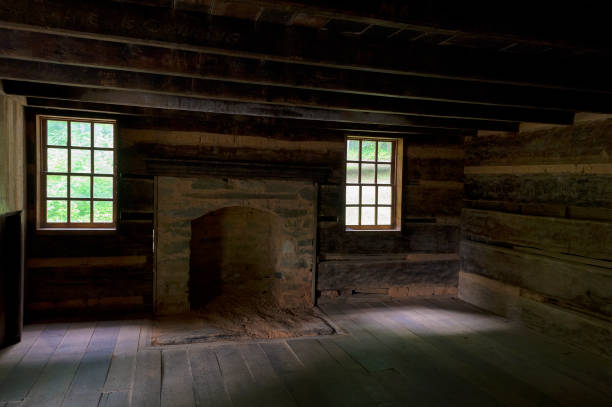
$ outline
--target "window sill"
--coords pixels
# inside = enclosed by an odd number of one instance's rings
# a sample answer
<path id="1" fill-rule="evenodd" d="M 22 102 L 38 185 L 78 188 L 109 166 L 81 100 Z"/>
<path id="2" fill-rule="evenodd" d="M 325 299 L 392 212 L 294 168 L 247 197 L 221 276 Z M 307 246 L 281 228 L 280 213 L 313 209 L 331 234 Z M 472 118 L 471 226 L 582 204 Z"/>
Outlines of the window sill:
<path id="1" fill-rule="evenodd" d="M 401 232 L 401 229 L 397 228 L 393 229 L 359 229 L 345 228 L 345 231 L 348 232 Z"/>
<path id="2" fill-rule="evenodd" d="M 76 235 L 80 234 L 85 235 L 111 234 L 112 234 L 117 232 L 117 228 L 39 228 L 35 230 L 37 234 L 47 235 L 52 234 L 72 234 Z"/>

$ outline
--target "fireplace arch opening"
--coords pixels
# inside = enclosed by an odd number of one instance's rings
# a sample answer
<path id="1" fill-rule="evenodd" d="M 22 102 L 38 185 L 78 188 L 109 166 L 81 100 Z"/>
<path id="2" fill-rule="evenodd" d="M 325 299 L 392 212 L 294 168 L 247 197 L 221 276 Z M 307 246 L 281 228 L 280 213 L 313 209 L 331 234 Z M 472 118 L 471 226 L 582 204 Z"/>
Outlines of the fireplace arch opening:
<path id="1" fill-rule="evenodd" d="M 192 310 L 202 309 L 212 302 L 221 302 L 226 306 L 244 306 L 248 304 L 265 304 L 269 306 L 279 306 L 279 280 L 282 275 L 280 268 L 282 259 L 282 252 L 287 240 L 279 217 L 272 213 L 248 207 L 231 206 L 213 211 L 191 221 L 189 293 L 190 306 Z"/>

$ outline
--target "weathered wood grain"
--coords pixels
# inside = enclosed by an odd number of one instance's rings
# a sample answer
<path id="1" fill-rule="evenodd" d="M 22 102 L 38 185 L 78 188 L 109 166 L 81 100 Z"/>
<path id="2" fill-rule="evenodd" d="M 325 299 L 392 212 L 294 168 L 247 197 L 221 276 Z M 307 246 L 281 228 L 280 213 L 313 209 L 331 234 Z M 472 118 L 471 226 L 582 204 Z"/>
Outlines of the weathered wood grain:
<path id="1" fill-rule="evenodd" d="M 505 201 L 516 203 L 541 204 L 556 204 L 571 205 L 581 207 L 593 207 L 612 208 L 612 175 L 583 174 L 546 174 L 512 175 L 481 175 L 467 175 L 465 181 L 465 195 L 468 200 L 482 200 Z"/>
<path id="2" fill-rule="evenodd" d="M 467 241 L 462 241 L 461 248 L 462 263 L 461 268 L 463 272 L 482 275 L 512 285 L 526 288 L 542 295 L 548 299 L 566 307 L 572 307 L 609 316 L 612 316 L 612 295 L 609 288 L 612 284 L 612 262 L 606 262 L 608 267 L 599 267 L 578 263 L 579 257 L 575 263 L 569 256 L 564 259 L 553 258 L 542 255 L 533 254 Z"/>
<path id="3" fill-rule="evenodd" d="M 573 220 L 510 214 L 498 212 L 469 209 L 464 209 L 462 216 L 462 233 L 466 239 L 487 242 L 493 242 L 544 249 L 559 253 L 564 253 L 606 260 L 612 260 L 612 224 L 604 222 Z"/>
<path id="4" fill-rule="evenodd" d="M 187 351 L 182 349 L 169 349 L 162 352 L 163 377 L 161 387 L 161 406 L 174 407 L 191 407 L 195 405 L 193 386 L 193 382 L 188 358 Z"/>
<path id="5" fill-rule="evenodd" d="M 599 121 L 584 122 L 571 126 L 553 128 L 521 133 L 512 137 L 498 136 L 474 137 L 466 140 L 466 166 L 499 165 L 567 164 L 611 163 L 610 146 L 610 135 L 612 131 L 612 120 L 597 120 Z"/>
<path id="6" fill-rule="evenodd" d="M 423 262 L 407 260 L 386 260 L 383 255 L 378 258 L 342 261 L 323 261 L 319 263 L 317 289 L 322 290 L 332 290 L 378 288 L 386 288 L 396 286 L 408 286 L 414 284 L 421 284 L 442 285 L 452 287 L 457 285 L 458 278 L 459 264 L 458 260 L 442 261 L 433 261 Z"/>
<path id="7" fill-rule="evenodd" d="M 149 407 L 160 406 L 161 394 L 161 351 L 155 350 L 142 350 L 137 353 L 136 364 L 136 372 L 139 372 L 134 377 L 131 399 L 131 406 L 138 407 Z"/>
<path id="8" fill-rule="evenodd" d="M 533 329 L 586 350 L 608 356 L 612 354 L 612 331 L 610 322 L 568 309 L 535 300 L 517 286 L 507 284 L 483 276 L 461 272 L 459 278 L 459 298 L 484 309 L 512 319 L 521 321 L 529 327 Z"/>

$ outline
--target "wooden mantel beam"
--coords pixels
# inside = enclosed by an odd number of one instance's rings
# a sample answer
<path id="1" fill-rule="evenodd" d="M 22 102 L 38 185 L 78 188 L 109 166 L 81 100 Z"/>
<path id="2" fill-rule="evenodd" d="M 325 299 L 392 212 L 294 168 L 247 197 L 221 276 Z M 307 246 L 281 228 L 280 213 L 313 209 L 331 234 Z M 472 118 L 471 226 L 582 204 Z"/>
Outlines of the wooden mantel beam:
<path id="1" fill-rule="evenodd" d="M 114 41 L 132 45 L 165 47 L 171 49 L 295 64 L 407 75 L 426 76 L 528 84 L 546 86 L 598 89 L 611 89 L 608 85 L 597 86 L 598 81 L 609 85 L 610 61 L 604 58 L 581 57 L 578 63 L 565 59 L 531 56 L 527 59 L 496 52 L 492 53 L 455 47 L 428 46 L 410 42 L 375 44 L 334 34 L 324 30 L 315 30 L 303 27 L 257 23 L 179 10 L 120 3 L 113 3 L 112 7 L 99 2 L 75 0 L 24 0 L 17 2 L 10 0 L 0 0 L 0 28 L 21 30 L 91 39 Z"/>
<path id="2" fill-rule="evenodd" d="M 270 105 L 245 102 L 225 101 L 161 94 L 119 90 L 95 89 L 80 87 L 71 87 L 23 82 L 3 81 L 4 91 L 8 94 L 100 103 L 118 104 L 122 105 L 164 109 L 264 117 L 305 120 L 314 120 L 346 123 L 433 127 L 442 128 L 477 129 L 500 131 L 517 131 L 519 123 L 497 121 L 462 119 L 440 118 L 364 112 L 329 110 L 313 108 Z"/>
<path id="3" fill-rule="evenodd" d="M 99 88 L 131 90 L 221 100 L 237 101 L 300 107 L 311 107 L 338 110 L 370 112 L 438 117 L 481 119 L 507 121 L 569 124 L 573 123 L 573 113 L 568 111 L 465 103 L 358 95 L 351 95 L 344 93 L 298 89 L 274 86 L 267 86 L 133 72 L 4 59 L 0 58 L 0 79 L 17 80 Z M 579 101 L 568 101 L 575 110 L 583 110 Z M 524 100 L 532 100 L 536 99 L 532 92 L 526 92 Z M 467 95 L 458 99 L 469 99 Z"/>

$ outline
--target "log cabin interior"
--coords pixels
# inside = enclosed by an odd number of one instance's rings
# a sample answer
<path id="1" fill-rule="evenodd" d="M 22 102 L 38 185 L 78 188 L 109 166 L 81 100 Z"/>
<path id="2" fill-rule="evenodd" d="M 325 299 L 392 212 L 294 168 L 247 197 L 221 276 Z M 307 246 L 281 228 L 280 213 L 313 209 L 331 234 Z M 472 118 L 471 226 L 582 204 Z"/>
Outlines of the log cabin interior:
<path id="1" fill-rule="evenodd" d="M 501 406 L 612 406 L 612 50 L 608 16 L 597 2 L 542 4 L 531 2 L 248 0 L 0 0 L 0 406 Z"/>

